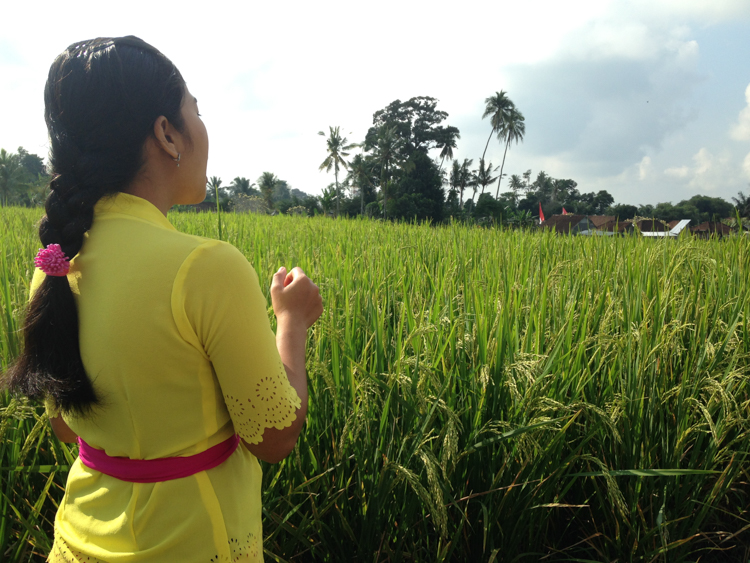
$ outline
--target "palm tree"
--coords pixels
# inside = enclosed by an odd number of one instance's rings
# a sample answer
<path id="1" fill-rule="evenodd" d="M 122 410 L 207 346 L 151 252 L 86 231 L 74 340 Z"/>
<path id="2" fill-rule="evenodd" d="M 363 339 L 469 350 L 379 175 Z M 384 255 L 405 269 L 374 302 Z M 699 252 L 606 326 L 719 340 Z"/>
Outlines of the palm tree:
<path id="1" fill-rule="evenodd" d="M 750 197 L 745 196 L 745 194 L 741 191 L 740 191 L 737 198 L 733 197 L 731 199 L 735 202 L 735 206 L 741 217 L 746 217 L 750 216 Z"/>
<path id="2" fill-rule="evenodd" d="M 9 153 L 4 149 L 0 149 L 0 206 L 6 206 L 11 194 L 15 189 L 21 186 L 24 170 L 21 165 L 20 160 L 18 155 L 13 153 Z"/>
<path id="3" fill-rule="evenodd" d="M 209 180 L 207 184 L 207 189 L 208 187 L 210 193 L 212 190 L 218 207 L 219 197 L 219 190 L 221 189 L 222 181 L 218 176 L 212 176 Z"/>
<path id="4" fill-rule="evenodd" d="M 442 166 L 445 158 L 452 159 L 454 155 L 453 150 L 457 148 L 456 137 L 452 137 L 443 145 L 439 156 L 441 157 L 441 162 L 438 170 L 442 170 Z"/>
<path id="5" fill-rule="evenodd" d="M 464 159 L 463 163 L 459 164 L 458 160 L 453 160 L 453 163 L 449 178 L 451 189 L 456 191 L 460 194 L 459 205 L 460 209 L 463 210 L 463 193 L 466 188 L 474 184 L 474 180 L 473 175 L 470 169 L 473 159 Z"/>
<path id="6" fill-rule="evenodd" d="M 249 196 L 256 195 L 258 191 L 253 188 L 257 185 L 255 183 L 251 183 L 249 179 L 242 177 L 236 177 L 232 182 L 229 187 L 230 190 L 233 196 L 237 195 L 242 194 Z"/>
<path id="7" fill-rule="evenodd" d="M 487 185 L 491 184 L 498 177 L 493 177 L 492 173 L 497 170 L 498 166 L 493 169 L 491 161 L 485 166 L 484 158 L 480 159 L 479 167 L 476 173 L 476 183 L 482 186 L 482 189 L 480 193 L 480 198 L 483 193 Z"/>
<path id="8" fill-rule="evenodd" d="M 512 191 L 514 195 L 514 202 L 517 206 L 517 201 L 519 197 L 518 194 L 520 190 L 525 188 L 526 185 L 520 175 L 514 174 L 510 176 L 509 186 Z"/>
<path id="9" fill-rule="evenodd" d="M 486 151 L 493 134 L 498 133 L 498 139 L 504 136 L 501 134 L 510 115 L 511 110 L 515 107 L 513 103 L 507 96 L 506 91 L 501 91 L 492 96 L 485 99 L 486 107 L 481 119 L 483 119 L 489 116 L 492 128 L 482 156 L 482 160 L 486 155 Z"/>
<path id="10" fill-rule="evenodd" d="M 449 193 L 457 194 L 460 190 L 461 172 L 461 167 L 458 160 L 452 160 L 452 167 L 449 176 L 448 183 L 450 187 Z M 460 203 L 459 208 L 460 210 L 462 207 L 462 195 Z"/>
<path id="11" fill-rule="evenodd" d="M 498 178 L 498 185 L 496 193 L 496 198 L 498 198 L 500 186 L 502 180 L 504 164 L 508 149 L 511 143 L 515 141 L 517 143 L 523 140 L 525 133 L 525 119 L 522 113 L 513 107 L 503 126 L 503 131 L 499 132 L 498 135 L 502 134 L 505 138 L 506 144 L 502 162 L 500 169 L 500 174 Z"/>
<path id="12" fill-rule="evenodd" d="M 264 199 L 269 211 L 274 208 L 273 201 L 273 193 L 277 183 L 280 180 L 272 173 L 268 172 L 264 172 L 258 179 L 257 184 Z"/>
<path id="13" fill-rule="evenodd" d="M 403 144 L 403 140 L 397 136 L 395 127 L 390 128 L 384 125 L 378 130 L 377 142 L 374 153 L 376 161 L 380 165 L 381 177 L 381 191 L 383 195 L 384 204 L 384 218 L 387 218 L 387 204 L 388 188 L 390 180 L 390 170 L 397 159 L 397 154 Z"/>
<path id="14" fill-rule="evenodd" d="M 476 185 L 475 177 L 471 170 L 471 166 L 473 162 L 473 159 L 464 159 L 460 169 L 460 188 L 462 196 L 464 190 L 469 187 L 475 187 Z M 476 188 L 472 197 L 472 201 L 475 194 Z"/>
<path id="15" fill-rule="evenodd" d="M 351 184 L 359 189 L 361 202 L 361 214 L 364 215 L 364 196 L 366 188 L 372 185 L 371 178 L 372 170 L 365 159 L 362 154 L 356 154 L 349 165 Z"/>
<path id="16" fill-rule="evenodd" d="M 337 203 L 336 215 L 339 216 L 340 206 L 340 192 L 339 188 L 338 175 L 340 167 L 348 168 L 348 164 L 345 159 L 349 154 L 348 151 L 359 145 L 356 144 L 347 144 L 347 137 L 341 137 L 339 126 L 333 127 L 329 126 L 329 135 L 326 140 L 328 156 L 319 167 L 319 170 L 324 170 L 329 173 L 334 168 Z M 321 130 L 318 134 L 325 137 L 325 133 Z"/>

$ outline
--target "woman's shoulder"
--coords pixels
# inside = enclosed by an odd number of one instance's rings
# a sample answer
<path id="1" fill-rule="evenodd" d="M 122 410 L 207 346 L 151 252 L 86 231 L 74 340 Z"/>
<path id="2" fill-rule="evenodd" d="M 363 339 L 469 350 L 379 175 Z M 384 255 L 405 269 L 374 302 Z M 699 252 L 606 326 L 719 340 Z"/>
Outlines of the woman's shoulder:
<path id="1" fill-rule="evenodd" d="M 192 235 L 186 235 L 192 238 L 193 251 L 192 251 L 193 259 L 205 262 L 235 262 L 244 264 L 249 262 L 239 249 L 230 243 L 224 241 Z"/>
<path id="2" fill-rule="evenodd" d="M 253 277 L 257 279 L 257 275 L 254 269 L 242 252 L 233 245 L 219 240 L 200 237 L 193 237 L 193 249 L 186 257 L 181 268 L 181 277 L 196 279 L 204 278 L 213 280 L 214 284 L 220 285 L 233 282 L 238 279 Z"/>

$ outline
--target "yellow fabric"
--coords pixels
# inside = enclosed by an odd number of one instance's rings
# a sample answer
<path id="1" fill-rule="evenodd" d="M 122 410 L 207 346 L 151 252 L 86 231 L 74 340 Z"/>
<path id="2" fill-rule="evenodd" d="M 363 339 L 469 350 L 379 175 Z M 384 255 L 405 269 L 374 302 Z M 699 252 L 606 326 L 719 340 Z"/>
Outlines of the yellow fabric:
<path id="1" fill-rule="evenodd" d="M 97 203 L 93 225 L 78 256 L 72 261 L 69 279 L 78 303 L 82 360 L 102 404 L 87 418 L 62 414 L 67 424 L 88 443 L 112 456 L 146 459 L 194 455 L 229 438 L 235 432 L 251 444 L 260 442 L 264 428 L 290 426 L 301 401 L 287 380 L 267 315 L 267 304 L 253 268 L 236 248 L 225 243 L 179 233 L 152 204 L 135 196 L 120 194 Z M 79 459 L 72 465 L 55 524 L 55 542 L 49 561 L 166 562 L 262 561 L 261 498 L 261 471 L 258 461 L 242 444 L 223 465 L 190 477 L 152 484 L 129 484 L 83 466 Z M 31 291 L 41 283 L 43 274 L 36 272 Z"/>

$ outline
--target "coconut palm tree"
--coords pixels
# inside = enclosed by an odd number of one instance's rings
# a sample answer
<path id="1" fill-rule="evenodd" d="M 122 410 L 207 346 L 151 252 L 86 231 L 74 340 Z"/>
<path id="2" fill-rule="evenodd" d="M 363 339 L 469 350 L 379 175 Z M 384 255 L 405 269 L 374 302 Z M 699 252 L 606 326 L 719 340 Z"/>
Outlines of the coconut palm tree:
<path id="1" fill-rule="evenodd" d="M 519 191 L 523 189 L 528 189 L 522 177 L 516 174 L 510 176 L 509 186 L 512 191 L 514 195 L 514 202 L 516 205 L 519 197 Z"/>
<path id="2" fill-rule="evenodd" d="M 508 148 L 512 142 L 518 143 L 523 140 L 525 133 L 525 119 L 522 113 L 513 107 L 505 121 L 502 131 L 498 135 L 502 134 L 506 141 L 504 154 L 500 169 L 500 174 L 498 178 L 498 186 L 496 192 L 496 199 L 499 195 L 500 185 L 502 180 L 504 164 Z"/>
<path id="3" fill-rule="evenodd" d="M 741 191 L 740 191 L 737 198 L 733 197 L 731 198 L 734 202 L 737 209 L 741 217 L 750 217 L 750 197 L 745 196 L 745 194 Z"/>
<path id="4" fill-rule="evenodd" d="M 464 159 L 464 163 L 459 163 L 458 160 L 453 160 L 452 168 L 449 177 L 449 182 L 451 189 L 457 191 L 459 194 L 459 206 L 462 211 L 463 209 L 463 196 L 464 190 L 474 184 L 474 176 L 470 168 L 473 161 L 473 159 Z"/>
<path id="5" fill-rule="evenodd" d="M 474 193 L 472 197 L 472 202 L 476 191 L 476 181 L 475 176 L 471 170 L 471 166 L 473 162 L 473 159 L 465 159 L 460 168 L 460 189 L 462 194 L 465 189 L 470 187 L 474 187 Z"/>
<path id="6" fill-rule="evenodd" d="M 236 177 L 229 186 L 230 193 L 234 196 L 241 194 L 247 195 L 248 196 L 257 195 L 258 191 L 255 189 L 256 183 L 251 183 L 249 179 L 242 177 Z"/>
<path id="7" fill-rule="evenodd" d="M 441 160 L 439 168 L 441 172 L 443 163 L 446 157 L 447 159 L 452 160 L 454 155 L 453 150 L 457 148 L 457 137 L 451 137 L 442 147 L 440 154 Z"/>
<path id="8" fill-rule="evenodd" d="M 329 126 L 329 134 L 326 140 L 328 155 L 318 169 L 330 172 L 333 167 L 334 170 L 337 202 L 336 207 L 336 215 L 339 216 L 340 206 L 340 192 L 338 178 L 339 168 L 348 169 L 348 164 L 345 158 L 349 155 L 348 151 L 358 146 L 356 143 L 347 144 L 347 138 L 341 136 L 339 126 L 333 127 Z M 325 133 L 321 130 L 318 134 L 325 137 Z"/>
<path id="9" fill-rule="evenodd" d="M 212 193 L 218 206 L 220 200 L 220 196 L 219 191 L 224 189 L 220 186 L 222 185 L 222 181 L 218 176 L 213 176 L 208 180 L 207 186 L 209 194 L 209 199 Z"/>
<path id="10" fill-rule="evenodd" d="M 491 161 L 485 166 L 484 158 L 480 159 L 479 167 L 475 175 L 476 179 L 476 184 L 482 187 L 480 194 L 480 198 L 483 193 L 487 185 L 491 184 L 498 177 L 493 177 L 492 173 L 497 170 L 498 166 L 493 169 Z"/>
<path id="11" fill-rule="evenodd" d="M 9 153 L 4 149 L 0 149 L 0 206 L 6 206 L 10 197 L 14 190 L 21 186 L 23 178 L 24 170 L 21 165 L 19 156 L 13 153 Z"/>
<path id="12" fill-rule="evenodd" d="M 388 127 L 384 125 L 378 130 L 377 143 L 374 148 L 374 153 L 375 161 L 380 165 L 381 177 L 381 192 L 383 196 L 383 201 L 384 217 L 387 218 L 387 207 L 388 189 L 390 181 L 390 173 L 392 166 L 396 163 L 398 152 L 403 144 L 403 139 L 397 136 L 395 127 Z"/>
<path id="13" fill-rule="evenodd" d="M 357 187 L 359 190 L 361 202 L 361 214 L 364 215 L 364 197 L 366 189 L 372 186 L 371 175 L 372 177 L 372 168 L 362 154 L 356 154 L 349 165 L 349 178 L 352 186 Z"/>
<path id="14" fill-rule="evenodd" d="M 509 117 L 511 110 L 515 107 L 513 102 L 507 96 L 506 91 L 501 91 L 492 96 L 485 99 L 486 107 L 481 119 L 483 119 L 489 116 L 492 128 L 485 147 L 482 157 L 483 160 L 486 155 L 486 151 L 493 134 L 498 133 L 498 140 L 505 136 L 500 134 L 505 129 L 505 124 Z"/>
<path id="15" fill-rule="evenodd" d="M 273 201 L 273 193 L 277 183 L 280 180 L 272 173 L 268 172 L 264 172 L 257 180 L 257 184 L 264 199 L 269 211 L 274 208 Z"/>

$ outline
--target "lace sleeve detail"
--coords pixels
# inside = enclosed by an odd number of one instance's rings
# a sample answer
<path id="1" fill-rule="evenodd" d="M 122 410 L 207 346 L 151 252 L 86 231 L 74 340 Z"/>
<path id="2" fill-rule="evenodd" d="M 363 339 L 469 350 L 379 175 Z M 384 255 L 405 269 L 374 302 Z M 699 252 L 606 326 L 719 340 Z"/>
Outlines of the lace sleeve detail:
<path id="1" fill-rule="evenodd" d="M 184 317 L 189 326 L 181 328 L 181 333 L 201 347 L 213 367 L 221 389 L 227 409 L 237 433 L 248 443 L 259 443 L 266 428 L 282 429 L 291 425 L 301 404 L 300 398 L 290 383 L 278 352 L 268 316 L 268 305 L 254 270 L 241 253 L 231 245 L 217 241 L 210 241 L 197 248 L 183 272 L 178 309 L 184 307 Z"/>
<path id="2" fill-rule="evenodd" d="M 254 384 L 249 396 L 241 397 L 225 394 L 225 402 L 238 434 L 246 441 L 250 443 L 260 443 L 264 429 L 274 427 L 280 429 L 290 426 L 296 417 L 296 410 L 301 407 L 301 402 L 297 394 L 288 381 L 283 365 L 276 372 L 259 378 Z"/>

